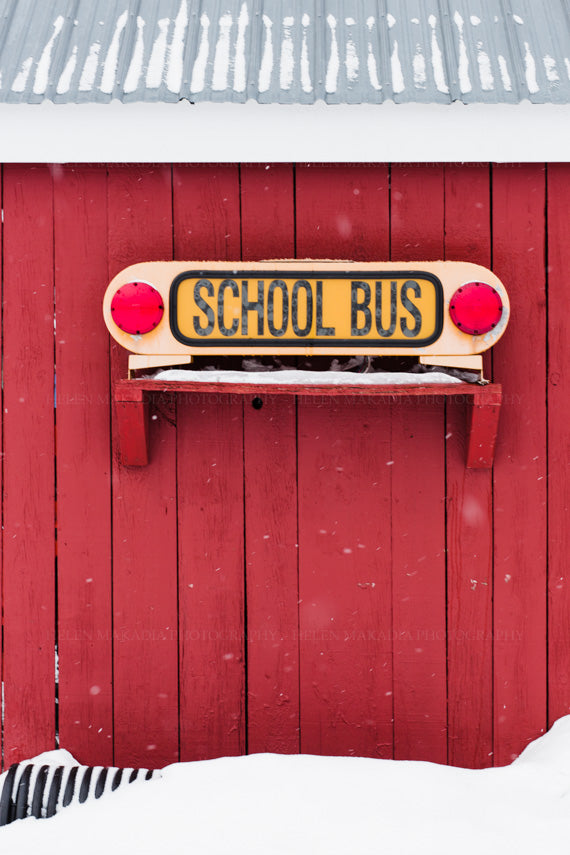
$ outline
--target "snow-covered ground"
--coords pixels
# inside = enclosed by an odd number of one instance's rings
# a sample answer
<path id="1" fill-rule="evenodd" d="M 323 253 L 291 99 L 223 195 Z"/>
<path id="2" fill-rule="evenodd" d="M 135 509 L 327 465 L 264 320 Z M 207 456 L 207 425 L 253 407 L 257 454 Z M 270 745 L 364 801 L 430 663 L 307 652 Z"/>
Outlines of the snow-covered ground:
<path id="1" fill-rule="evenodd" d="M 567 855 L 570 851 L 570 715 L 559 720 L 547 734 L 534 742 L 509 767 L 474 771 L 421 762 L 388 761 L 349 757 L 287 756 L 263 754 L 167 766 L 162 778 L 134 783 L 82 805 L 74 804 L 50 819 L 17 821 L 0 830 L 1 855 L 80 855 L 166 853 L 176 855 L 373 855 Z M 50 753 L 50 761 L 57 762 L 57 754 Z"/>

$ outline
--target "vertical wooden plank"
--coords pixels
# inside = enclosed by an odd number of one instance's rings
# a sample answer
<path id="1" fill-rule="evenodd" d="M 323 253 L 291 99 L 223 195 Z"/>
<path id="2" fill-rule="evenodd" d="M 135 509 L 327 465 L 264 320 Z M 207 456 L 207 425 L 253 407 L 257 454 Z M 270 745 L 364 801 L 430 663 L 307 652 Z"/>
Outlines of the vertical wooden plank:
<path id="1" fill-rule="evenodd" d="M 372 260 L 386 258 L 389 251 L 389 240 L 387 214 L 389 177 L 387 167 L 383 165 L 368 166 L 360 164 L 334 164 L 316 165 L 306 164 L 296 168 L 296 257 L 301 258 Z"/>
<path id="2" fill-rule="evenodd" d="M 241 258 L 240 235 L 239 185 L 239 172 L 235 165 L 178 165 L 173 168 L 174 251 L 176 260 L 232 260 Z"/>
<path id="3" fill-rule="evenodd" d="M 0 394 L 2 402 L 0 418 L 0 445 L 2 461 L 0 463 L 0 472 L 2 503 L 2 518 L 3 520 L 4 472 L 3 460 L 4 456 L 4 449 L 3 426 L 4 417 L 3 388 Z M 4 598 L 4 573 L 3 550 L 3 530 L 0 539 L 0 628 L 3 634 Z M 4 280 L 4 245 L 3 238 L 4 204 L 2 200 L 0 223 L 0 263 Z M 3 760 L 4 752 L 4 730 L 3 723 L 0 723 L 0 772 L 4 770 Z M 2 296 L 2 304 L 0 326 L 0 350 L 3 360 L 4 346 L 4 332 L 3 323 L 4 301 Z M 0 645 L 0 681 L 4 686 L 4 654 L 3 645 Z M 3 199 L 4 166 L 0 164 L 0 199 Z M 3 296 L 3 282 L 2 284 L 2 294 Z"/>
<path id="4" fill-rule="evenodd" d="M 54 469 L 54 327 L 52 181 L 49 167 L 7 166 L 4 172 L 4 367 L 4 532 L 4 586 L 4 761 L 6 766 L 55 746 L 56 725 L 55 706 L 55 543 Z"/>
<path id="5" fill-rule="evenodd" d="M 248 688 L 248 752 L 298 753 L 300 747 L 299 736 L 298 577 L 296 403 L 292 396 L 264 396 L 262 409 L 252 407 L 253 395 L 244 397 L 244 442 L 246 569 L 247 588 Z"/>
<path id="6" fill-rule="evenodd" d="M 390 452 L 389 412 L 367 399 L 330 398 L 322 402 L 300 399 L 298 407 L 299 431 L 299 571 L 301 695 L 301 748 L 304 753 L 392 757 L 393 747 L 391 582 L 390 493 Z"/>
<path id="7" fill-rule="evenodd" d="M 394 749 L 396 759 L 426 760 L 443 763 L 447 760 L 446 630 L 445 489 L 444 404 L 429 400 L 404 399 L 392 408 L 392 501 L 394 660 Z M 443 168 L 435 166 L 392 166 L 391 180 L 391 259 L 407 261 L 444 258 Z"/>
<path id="8" fill-rule="evenodd" d="M 57 409 L 58 594 L 59 704 L 60 743 L 84 764 L 113 764 L 111 549 L 109 352 L 108 337 L 101 326 L 101 305 L 107 277 L 107 241 L 106 168 L 54 167 L 54 198 Z"/>
<path id="9" fill-rule="evenodd" d="M 178 396 L 178 452 L 179 592 L 180 677 L 180 759 L 187 760 L 245 753 L 246 748 L 244 615 L 243 406 L 241 397 L 193 394 Z M 236 166 L 177 167 L 174 172 L 175 257 L 193 259 L 240 259 L 239 194 L 239 172 Z"/>
<path id="10" fill-rule="evenodd" d="M 4 205 L 3 200 L 1 206 L 2 213 L 0 220 L 0 263 L 2 271 L 2 304 L 0 326 L 0 350 L 3 360 L 4 346 L 3 314 L 4 310 L 3 286 L 4 276 L 4 248 L 3 235 Z M 0 418 L 0 445 L 2 461 L 0 465 L 0 472 L 2 503 L 2 519 L 3 521 L 4 471 L 3 461 L 4 455 L 3 423 L 4 419 L 3 388 L 0 394 L 2 402 Z M 0 539 L 0 628 L 3 634 L 4 598 L 4 573 L 3 550 L 3 530 Z M 0 725 L 0 772 L 4 770 L 3 760 L 4 748 L 4 728 L 3 721 Z M 4 654 L 3 645 L 0 645 L 0 681 L 4 686 Z M 0 199 L 3 199 L 4 166 L 0 164 Z"/>
<path id="11" fill-rule="evenodd" d="M 298 572 L 297 494 L 296 400 L 288 396 L 264 396 L 262 409 L 253 409 L 251 395 L 244 399 L 245 550 L 246 555 L 248 712 L 248 749 L 250 753 L 268 751 L 283 753 L 299 752 Z M 241 167 L 241 232 L 244 259 L 285 258 L 294 256 L 294 193 L 293 168 L 289 165 L 246 165 Z"/>
<path id="12" fill-rule="evenodd" d="M 242 236 L 242 256 L 244 260 L 261 260 L 273 258 L 295 258 L 294 187 L 293 167 L 287 164 L 265 165 L 246 164 L 240 167 L 240 188 Z"/>
<path id="13" fill-rule="evenodd" d="M 243 409 L 240 397 L 196 393 L 190 396 L 184 414 L 178 425 L 179 487 L 179 523 L 181 678 L 181 757 L 185 760 L 242 754 L 246 750 L 245 693 L 243 511 Z"/>
<path id="14" fill-rule="evenodd" d="M 512 314 L 508 329 L 494 350 L 495 375 L 503 385 L 505 400 L 501 413 L 501 425 L 494 466 L 495 523 L 494 546 L 494 664 L 495 762 L 499 765 L 509 762 L 546 728 L 546 400 L 545 235 L 545 171 L 542 165 L 498 165 L 493 167 L 493 268 L 509 290 Z"/>
<path id="15" fill-rule="evenodd" d="M 548 534 L 549 599 L 548 618 L 548 697 L 549 725 L 570 711 L 570 580 L 568 576 L 568 556 L 570 552 L 570 537 L 568 525 L 568 511 L 570 507 L 570 483 L 568 477 L 570 461 L 568 437 L 570 390 L 566 358 L 569 354 L 567 316 L 564 310 L 568 303 L 567 277 L 570 266 L 570 248 L 568 240 L 568 224 L 570 220 L 570 164 L 551 164 L 547 166 L 548 286 L 548 486 Z"/>
<path id="16" fill-rule="evenodd" d="M 449 399 L 446 409 L 447 548 L 448 698 L 448 760 L 450 764 L 463 767 L 480 768 L 492 765 L 493 749 L 492 608 L 492 562 L 493 558 L 492 519 L 492 471 L 467 469 L 465 465 L 467 436 L 465 405 Z M 490 171 L 488 165 L 445 165 L 445 260 L 468 260 L 490 268 L 491 262 L 490 205 Z"/>
<path id="17" fill-rule="evenodd" d="M 139 469 L 120 465 L 116 430 L 113 439 L 113 571 L 115 764 L 156 767 L 178 760 L 177 548 L 176 507 L 176 463 L 175 412 L 169 400 L 157 405 L 150 433 L 150 464 Z M 111 167 L 108 178 L 109 271 L 110 278 L 130 263 L 147 260 L 166 260 L 172 257 L 172 204 L 170 167 Z M 111 347 L 111 378 L 126 377 L 126 355 L 115 345 Z"/>
<path id="18" fill-rule="evenodd" d="M 390 542 L 390 407 L 371 399 L 329 399 L 325 402 L 308 398 L 298 402 L 299 551 L 301 746 L 303 752 L 391 757 L 393 752 L 392 693 Z M 388 169 L 384 166 L 342 165 L 304 166 L 296 168 L 296 225 L 298 257 L 368 260 L 389 258 Z"/>

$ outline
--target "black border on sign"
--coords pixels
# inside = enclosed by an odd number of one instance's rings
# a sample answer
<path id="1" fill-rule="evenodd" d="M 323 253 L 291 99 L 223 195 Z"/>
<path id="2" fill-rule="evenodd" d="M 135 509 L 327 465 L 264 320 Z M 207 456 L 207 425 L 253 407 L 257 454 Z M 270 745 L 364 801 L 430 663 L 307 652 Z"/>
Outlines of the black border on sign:
<path id="1" fill-rule="evenodd" d="M 439 278 L 433 274 L 425 271 L 413 270 L 368 271 L 355 269 L 353 273 L 337 271 L 316 271 L 312 270 L 298 271 L 272 271 L 268 269 L 248 270 L 229 270 L 189 270 L 177 275 L 171 284 L 169 298 L 170 329 L 175 339 L 183 345 L 197 348 L 224 347 L 232 349 L 259 347 L 292 348 L 318 347 L 360 348 L 381 347 L 386 348 L 423 348 L 435 342 L 441 335 L 443 328 L 443 287 Z M 375 339 L 332 339 L 328 337 L 310 338 L 300 338 L 293 340 L 285 340 L 278 338 L 233 339 L 229 337 L 219 338 L 188 338 L 180 330 L 177 320 L 177 304 L 178 290 L 182 282 L 190 278 L 238 278 L 277 279 L 286 277 L 288 279 L 344 279 L 351 281 L 360 274 L 367 280 L 377 279 L 398 278 L 412 279 L 417 278 L 431 281 L 435 288 L 436 302 L 436 326 L 433 334 L 429 338 L 397 340 L 381 338 Z"/>

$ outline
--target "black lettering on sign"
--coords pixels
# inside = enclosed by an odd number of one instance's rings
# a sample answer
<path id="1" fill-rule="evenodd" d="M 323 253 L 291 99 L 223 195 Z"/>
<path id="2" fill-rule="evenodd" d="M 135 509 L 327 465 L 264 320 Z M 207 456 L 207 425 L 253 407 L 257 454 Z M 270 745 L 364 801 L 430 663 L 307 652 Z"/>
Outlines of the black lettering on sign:
<path id="1" fill-rule="evenodd" d="M 239 291 L 237 283 L 233 280 L 227 279 L 220 284 L 218 295 L 218 325 L 222 335 L 228 337 L 235 335 L 239 326 L 238 318 L 234 318 L 231 328 L 226 327 L 224 320 L 224 303 L 225 293 L 227 289 L 231 290 L 234 297 L 239 298 Z"/>
<path id="2" fill-rule="evenodd" d="M 195 332 L 201 336 L 208 336 L 213 332 L 215 319 L 213 310 L 206 302 L 200 292 L 205 288 L 207 296 L 213 297 L 214 291 L 212 281 L 205 279 L 201 279 L 194 285 L 194 301 L 196 305 L 204 314 L 208 322 L 205 327 L 200 325 L 200 317 L 195 315 L 193 318 L 193 324 Z"/>
<path id="3" fill-rule="evenodd" d="M 376 281 L 376 327 L 378 334 L 382 337 L 388 337 L 392 336 L 396 328 L 397 312 L 397 281 L 391 281 L 390 288 L 390 326 L 387 328 L 383 327 L 382 320 L 383 296 L 383 285 L 386 284 L 381 281 Z"/>
<path id="4" fill-rule="evenodd" d="M 369 306 L 371 298 L 371 290 L 369 284 L 364 281 L 351 281 L 351 336 L 362 336 L 367 335 L 370 331 L 372 318 Z M 363 315 L 364 326 L 359 327 L 359 315 Z M 360 292 L 362 295 L 362 300 L 357 299 Z"/>
<path id="5" fill-rule="evenodd" d="M 269 284 L 267 299 L 267 318 L 269 331 L 272 336 L 277 337 L 282 337 L 287 330 L 289 314 L 289 297 L 286 283 L 282 280 L 274 280 Z M 276 327 L 274 323 L 274 297 L 276 289 L 281 291 L 282 311 L 282 321 L 280 327 Z"/>
<path id="6" fill-rule="evenodd" d="M 401 329 L 404 335 L 409 338 L 416 337 L 420 331 L 422 322 L 422 317 L 419 308 L 412 302 L 408 296 L 408 292 L 412 291 L 413 295 L 418 298 L 421 297 L 421 288 L 419 284 L 412 280 L 408 280 L 402 285 L 401 292 L 401 302 L 403 307 L 407 310 L 414 320 L 416 324 L 412 327 L 408 327 L 408 318 L 401 318 L 400 323 Z"/>
<path id="7" fill-rule="evenodd" d="M 258 297 L 257 301 L 249 302 L 248 280 L 242 280 L 242 335 L 248 335 L 248 314 L 251 310 L 257 312 L 258 317 L 257 332 L 258 336 L 263 336 L 264 330 L 264 283 L 262 280 L 258 281 Z"/>
<path id="8" fill-rule="evenodd" d="M 292 314 L 292 325 L 295 335 L 302 337 L 306 337 L 309 333 L 312 327 L 313 317 L 313 294 L 309 282 L 305 280 L 297 280 L 293 287 L 291 304 Z M 298 296 L 301 289 L 305 291 L 306 299 L 306 322 L 305 327 L 299 328 L 299 317 Z"/>
<path id="9" fill-rule="evenodd" d="M 323 327 L 323 293 L 322 295 L 323 284 L 321 280 L 318 280 L 316 284 L 316 334 L 318 337 L 323 336 L 334 336 L 336 332 L 335 327 Z"/>

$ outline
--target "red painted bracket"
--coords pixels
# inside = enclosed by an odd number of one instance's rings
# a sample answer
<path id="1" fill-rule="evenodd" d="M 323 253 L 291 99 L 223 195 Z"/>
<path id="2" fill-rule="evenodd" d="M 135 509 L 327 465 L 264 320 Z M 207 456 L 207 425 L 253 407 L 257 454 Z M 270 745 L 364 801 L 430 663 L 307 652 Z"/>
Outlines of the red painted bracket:
<path id="1" fill-rule="evenodd" d="M 120 454 L 123 465 L 130 466 L 146 466 L 149 461 L 149 404 L 151 395 L 149 391 L 138 386 L 130 380 L 125 383 L 118 383 L 115 387 L 115 400 Z"/>
<path id="2" fill-rule="evenodd" d="M 402 397 L 420 397 L 431 402 L 441 396 L 463 398 L 467 403 L 467 468 L 489 469 L 493 464 L 495 447 L 502 396 L 501 384 L 489 384 L 485 386 L 465 384 L 439 384 L 404 386 L 361 386 L 269 384 L 246 384 L 203 382 L 163 382 L 145 379 L 119 380 L 114 389 L 121 461 L 126 466 L 145 466 L 149 460 L 149 412 L 152 393 L 185 393 L 224 394 L 244 396 L 295 395 L 299 397 L 365 396 L 384 397 L 388 403 Z"/>
<path id="3" fill-rule="evenodd" d="M 502 391 L 500 385 L 495 384 L 485 387 L 481 387 L 467 403 L 467 456 L 466 467 L 478 469 L 491 468 L 493 464 L 499 417 L 502 399 Z"/>

